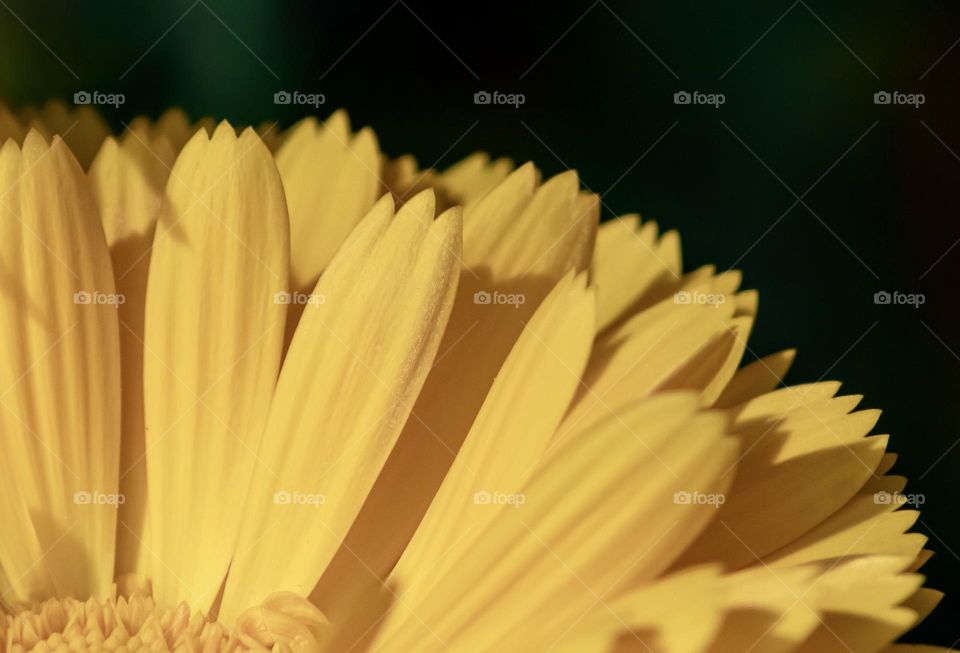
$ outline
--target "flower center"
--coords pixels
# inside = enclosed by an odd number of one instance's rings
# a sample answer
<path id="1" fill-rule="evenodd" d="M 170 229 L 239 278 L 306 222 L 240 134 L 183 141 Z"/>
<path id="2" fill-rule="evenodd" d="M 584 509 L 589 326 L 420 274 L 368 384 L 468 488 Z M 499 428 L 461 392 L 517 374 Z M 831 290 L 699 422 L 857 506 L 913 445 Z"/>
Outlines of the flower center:
<path id="1" fill-rule="evenodd" d="M 276 650 L 303 653 L 318 651 L 329 624 L 321 611 L 300 596 L 290 593 L 273 594 L 259 607 L 251 608 L 240 615 L 234 630 L 208 619 L 200 611 L 192 611 L 186 602 L 172 608 L 159 607 L 152 597 L 149 582 L 141 578 L 126 576 L 118 579 L 113 595 L 102 601 L 92 597 L 85 601 L 69 598 L 52 598 L 38 603 L 17 607 L 9 614 L 0 613 L 0 642 L 5 651 L 45 653 L 79 651 L 114 651 L 120 653 L 143 651 L 165 652 L 178 650 L 231 652 Z"/>

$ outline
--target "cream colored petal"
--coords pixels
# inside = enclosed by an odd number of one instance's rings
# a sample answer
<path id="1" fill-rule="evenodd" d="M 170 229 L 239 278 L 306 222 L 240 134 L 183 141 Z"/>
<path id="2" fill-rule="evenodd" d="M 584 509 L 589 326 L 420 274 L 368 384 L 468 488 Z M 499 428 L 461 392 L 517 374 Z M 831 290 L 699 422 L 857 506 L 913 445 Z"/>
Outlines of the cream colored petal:
<path id="1" fill-rule="evenodd" d="M 379 147 L 372 130 L 364 129 L 352 136 L 346 112 L 338 111 L 323 124 L 311 117 L 297 124 L 279 148 L 276 156 L 289 207 L 291 231 L 291 288 L 300 291 L 307 291 L 314 286 L 318 278 L 352 230 L 374 203 L 380 188 L 379 169 Z"/>
<path id="2" fill-rule="evenodd" d="M 658 387 L 658 391 L 681 390 L 685 389 L 699 391 L 705 406 L 713 405 L 734 375 L 742 359 L 753 323 L 752 317 L 738 317 L 730 320 L 726 329 L 715 335 L 691 357 L 686 361 L 684 365 Z"/>
<path id="3" fill-rule="evenodd" d="M 514 168 L 514 163 L 509 159 L 503 157 L 492 161 L 487 153 L 477 152 L 449 167 L 441 174 L 437 180 L 438 185 L 458 203 L 467 209 L 504 181 Z"/>
<path id="4" fill-rule="evenodd" d="M 740 653 L 747 650 L 765 653 L 785 653 L 794 649 L 816 629 L 820 619 L 812 592 L 823 570 L 814 567 L 771 570 L 765 567 L 758 566 L 723 577 L 717 592 L 719 601 L 725 614 L 721 627 L 706 650 L 712 653 Z"/>
<path id="5" fill-rule="evenodd" d="M 389 192 L 393 195 L 395 203 L 401 205 L 424 190 L 431 189 L 435 192 L 438 212 L 461 203 L 454 201 L 440 183 L 437 172 L 432 169 L 421 170 L 415 158 L 411 155 L 405 155 L 392 159 L 381 154 L 381 193 Z"/>
<path id="6" fill-rule="evenodd" d="M 557 438 L 561 440 L 588 429 L 598 420 L 617 412 L 619 408 L 656 392 L 674 389 L 692 389 L 701 392 L 705 403 L 709 403 L 733 372 L 743 350 L 744 333 L 734 336 L 732 329 L 746 331 L 749 327 L 748 317 L 730 321 L 731 312 L 726 305 L 712 306 L 677 303 L 671 298 L 661 302 L 607 333 L 599 339 L 584 376 L 584 382 L 569 413 L 558 431 Z"/>
<path id="7" fill-rule="evenodd" d="M 277 388 L 259 457 L 263 464 L 256 472 L 247 501 L 244 527 L 238 542 L 224 596 L 222 616 L 229 622 L 244 606 L 260 602 L 271 591 L 284 590 L 307 596 L 339 547 L 396 440 L 433 361 L 449 315 L 457 285 L 462 228 L 459 208 L 447 212 L 434 221 L 434 199 L 428 190 L 406 204 L 391 223 L 392 205 L 389 197 L 378 203 L 350 238 L 315 288 L 314 295 L 324 301 L 308 307 L 292 341 Z M 263 563 L 267 560 L 284 561 L 282 566 Z"/>
<path id="8" fill-rule="evenodd" d="M 38 109 L 27 109 L 22 112 L 22 123 L 31 125 L 49 138 L 55 135 L 61 136 L 84 169 L 88 167 L 98 151 L 102 143 L 110 134 L 111 130 L 102 117 L 92 106 L 83 105 L 72 108 L 60 100 L 51 100 Z"/>
<path id="9" fill-rule="evenodd" d="M 147 491 L 147 526 L 142 549 L 148 554 L 155 599 L 171 605 L 183 600 L 199 608 L 209 606 L 219 590 L 230 562 L 244 509 L 235 493 L 248 485 L 254 470 L 264 464 L 257 453 L 279 368 L 286 304 L 276 298 L 287 289 L 288 251 L 287 221 L 280 180 L 269 152 L 251 129 L 237 137 L 232 127 L 223 122 L 211 137 L 199 131 L 182 151 L 170 175 L 152 249 L 146 299 L 144 350 L 144 403 L 146 427 Z"/>
<path id="10" fill-rule="evenodd" d="M 145 523 L 146 485 L 145 438 L 143 408 L 143 358 L 144 320 L 147 278 L 154 230 L 170 168 L 176 156 L 166 138 L 152 139 L 149 124 L 138 128 L 132 126 L 119 142 L 112 137 L 105 140 L 88 173 L 92 191 L 100 213 L 111 255 L 117 290 L 126 300 L 118 307 L 122 371 L 122 438 L 120 468 L 120 490 L 126 499 L 119 509 L 118 547 L 116 567 L 119 573 L 148 571 L 139 556 Z"/>
<path id="11" fill-rule="evenodd" d="M 651 288 L 679 280 L 681 268 L 680 241 L 676 231 L 671 231 L 659 236 L 656 222 L 646 222 L 641 226 L 639 215 L 628 215 L 603 223 L 598 231 L 592 265 L 593 282 L 599 287 L 598 312 L 598 331 L 601 331 L 633 310 Z"/>
<path id="12" fill-rule="evenodd" d="M 538 305 L 570 269 L 585 271 L 591 251 L 597 215 L 582 204 L 590 198 L 578 193 L 576 176 L 568 172 L 537 187 L 537 173 L 531 164 L 521 167 L 464 214 L 464 263 L 454 308 L 440 350 L 440 355 L 413 409 L 418 418 L 409 420 L 372 492 L 344 544 L 313 596 L 319 601 L 339 594 L 341 589 L 372 578 L 384 579 L 399 557 L 427 509 L 477 415 L 497 373 Z M 513 252 L 501 257 L 497 252 Z"/>
<path id="13" fill-rule="evenodd" d="M 625 653 L 629 651 L 655 651 L 665 653 L 691 653 L 703 650 L 713 640 L 724 619 L 723 586 L 717 567 L 704 567 L 686 571 L 658 580 L 619 599 L 611 607 L 631 632 L 620 635 L 616 653 Z"/>
<path id="14" fill-rule="evenodd" d="M 757 360 L 738 370 L 716 401 L 715 406 L 723 408 L 734 406 L 776 389 L 791 366 L 796 354 L 796 350 L 786 350 Z"/>
<path id="15" fill-rule="evenodd" d="M 918 557 L 927 539 L 923 534 L 907 532 L 917 520 L 918 512 L 901 508 L 899 502 L 892 500 L 892 495 L 904 488 L 901 482 L 893 484 L 887 479 L 883 485 L 876 485 L 872 482 L 859 491 L 849 502 L 813 529 L 767 557 L 766 562 L 773 566 L 788 566 L 823 560 L 831 560 L 843 556 L 875 554 L 912 558 Z M 877 492 L 888 493 L 877 496 Z"/>
<path id="16" fill-rule="evenodd" d="M 830 561 L 823 564 L 789 568 L 758 566 L 726 576 L 719 594 L 727 612 L 723 626 L 708 650 L 737 652 L 746 650 L 778 653 L 797 650 L 816 650 L 810 643 L 832 639 L 828 646 L 859 651 L 855 633 L 846 626 L 850 619 L 872 618 L 891 613 L 899 613 L 897 606 L 913 594 L 921 581 L 919 576 L 901 573 L 906 559 L 873 556 Z M 823 638 L 828 633 L 834 638 Z"/>
<path id="17" fill-rule="evenodd" d="M 381 635 L 384 650 L 445 650 L 445 645 L 461 651 L 524 650 L 524 645 L 562 636 L 573 621 L 591 611 L 597 602 L 616 595 L 628 581 L 631 585 L 655 579 L 686 542 L 716 511 L 702 502 L 687 503 L 676 498 L 678 491 L 711 495 L 724 489 L 717 477 L 736 454 L 731 441 L 723 437 L 725 421 L 716 414 L 693 415 L 699 401 L 686 392 L 653 399 L 602 423 L 587 437 L 570 440 L 551 452 L 521 492 L 523 501 L 513 509 L 502 510 L 481 536 L 464 549 L 454 545 L 436 565 L 423 571 L 405 587 L 401 587 L 397 605 Z M 671 419 L 679 414 L 688 417 L 679 426 Z"/>
<path id="18" fill-rule="evenodd" d="M 572 267 L 578 270 L 586 269 L 592 256 L 600 203 L 594 195 L 579 192 L 577 173 L 569 171 L 551 178 L 533 192 L 538 174 L 531 164 L 525 164 L 465 213 L 464 260 L 467 266 L 481 274 L 487 269 L 494 279 L 517 277 L 542 277 L 557 278 Z"/>
<path id="19" fill-rule="evenodd" d="M 939 591 L 923 587 L 921 587 L 909 598 L 903 602 L 903 606 L 911 610 L 917 614 L 916 624 L 923 622 L 937 606 L 943 598 L 944 593 Z"/>
<path id="20" fill-rule="evenodd" d="M 552 436 L 577 388 L 591 348 L 595 327 L 593 291 L 585 288 L 585 275 L 576 278 L 570 272 L 544 301 L 525 328 L 493 384 L 466 440 L 417 531 L 391 576 L 399 586 L 417 577 L 421 570 L 433 564 L 451 545 L 466 546 L 496 517 L 499 510 L 511 508 L 498 503 L 498 497 L 515 496 L 548 449 Z"/>
<path id="21" fill-rule="evenodd" d="M 24 568 L 21 555 L 3 561 L 4 574 L 14 586 L 7 596 L 40 599 L 33 594 L 46 585 L 40 580 L 47 575 L 60 595 L 102 596 L 108 593 L 113 574 L 120 433 L 120 370 L 116 296 L 108 251 L 97 210 L 82 171 L 63 141 L 56 137 L 50 147 L 37 132 L 29 133 L 21 150 L 10 140 L 0 150 L 0 372 L 0 457 L 12 463 L 4 471 L 18 490 L 3 502 L 4 527 L 21 524 L 3 537 L 24 535 L 24 546 L 43 553 L 36 563 Z M 31 526 L 24 523 L 23 503 L 29 512 L 37 542 L 31 543 Z"/>
<path id="22" fill-rule="evenodd" d="M 780 411 L 744 419 L 751 411 L 746 407 L 734 423 L 734 429 L 742 443 L 743 453 L 736 465 L 736 479 L 716 521 L 683 557 L 683 565 L 717 561 L 736 569 L 776 550 L 818 525 L 843 506 L 872 477 L 886 446 L 886 436 L 865 437 L 879 417 L 878 411 L 864 411 L 846 414 L 853 404 L 843 398 L 807 403 L 795 396 L 795 403 Z M 777 392 L 790 393 L 792 387 Z"/>
<path id="23" fill-rule="evenodd" d="M 190 139 L 202 128 L 211 136 L 217 124 L 211 119 L 207 118 L 193 123 L 181 108 L 170 108 L 163 113 L 152 127 L 152 136 L 156 138 L 165 137 L 175 153 L 179 153 Z"/>
<path id="24" fill-rule="evenodd" d="M 739 291 L 735 296 L 735 304 L 736 308 L 735 315 L 739 316 L 744 315 L 755 317 L 757 314 L 759 306 L 759 293 L 755 290 Z"/>
<path id="25" fill-rule="evenodd" d="M 55 595 L 57 590 L 44 559 L 46 553 L 37 536 L 29 510 L 12 475 L 4 474 L 0 479 L 0 519 L 4 525 L 4 532 L 0 540 L 0 607 L 9 611 L 17 604 L 39 600 Z"/>

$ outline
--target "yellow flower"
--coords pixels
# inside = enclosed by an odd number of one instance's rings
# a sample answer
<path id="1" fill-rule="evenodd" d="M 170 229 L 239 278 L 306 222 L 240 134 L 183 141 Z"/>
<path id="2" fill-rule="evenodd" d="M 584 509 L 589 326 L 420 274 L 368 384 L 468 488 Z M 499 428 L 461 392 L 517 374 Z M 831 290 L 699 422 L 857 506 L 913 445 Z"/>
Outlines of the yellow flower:
<path id="1" fill-rule="evenodd" d="M 925 537 L 907 532 L 917 516 L 882 436 L 869 436 L 879 412 L 855 409 L 860 397 L 839 396 L 837 382 L 781 386 L 794 354 L 786 350 L 741 367 L 758 301 L 736 271 L 681 270 L 679 237 L 633 215 L 598 225 L 598 201 L 570 171 L 544 181 L 535 167 L 475 155 L 443 172 L 420 170 L 412 158 L 386 159 L 369 128 L 353 134 L 345 114 L 305 120 L 287 132 L 192 125 L 176 110 L 153 122 L 140 118 L 116 139 L 94 113 L 54 104 L 18 117 L 0 107 L 0 505 L 0 635 L 8 651 L 272 650 L 345 652 L 881 651 L 931 611 L 940 594 L 921 587 Z"/>

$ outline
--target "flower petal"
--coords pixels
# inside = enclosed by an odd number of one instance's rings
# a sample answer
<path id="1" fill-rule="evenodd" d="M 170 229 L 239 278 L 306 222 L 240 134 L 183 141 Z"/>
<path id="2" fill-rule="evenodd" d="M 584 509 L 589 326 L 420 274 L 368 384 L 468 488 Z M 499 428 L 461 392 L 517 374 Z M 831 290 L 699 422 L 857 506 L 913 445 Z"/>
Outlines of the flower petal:
<path id="1" fill-rule="evenodd" d="M 659 237 L 656 222 L 646 222 L 641 226 L 639 215 L 628 215 L 603 223 L 598 230 L 592 265 L 593 278 L 599 289 L 598 306 L 598 332 L 631 312 L 651 288 L 680 279 L 681 264 L 680 241 L 676 231 L 670 231 Z"/>
<path id="2" fill-rule="evenodd" d="M 412 410 L 418 419 L 409 420 L 341 550 L 330 569 L 324 587 L 341 587 L 355 579 L 385 578 L 414 533 L 472 425 L 499 370 L 538 305 L 569 270 L 584 271 L 589 262 L 597 216 L 594 196 L 581 193 L 575 173 L 564 173 L 537 187 L 537 171 L 529 164 L 521 167 L 464 214 L 463 270 L 452 315 L 440 349 L 441 354 Z"/>
<path id="3" fill-rule="evenodd" d="M 364 129 L 352 137 L 346 112 L 337 111 L 324 124 L 311 117 L 298 122 L 277 152 L 276 157 L 289 207 L 291 243 L 291 289 L 309 292 L 351 231 L 372 206 L 380 189 L 380 155 L 376 137 L 370 129 Z"/>
<path id="4" fill-rule="evenodd" d="M 172 148 L 164 137 L 152 141 L 148 126 L 139 129 L 132 127 L 119 142 L 111 137 L 105 140 L 88 173 L 91 188 L 101 216 L 112 260 L 117 290 L 126 300 L 118 307 L 122 371 L 122 436 L 120 470 L 120 490 L 126 499 L 119 509 L 119 518 L 123 524 L 117 531 L 117 571 L 121 573 L 146 570 L 138 561 L 145 519 L 146 485 L 145 436 L 143 409 L 143 356 L 144 320 L 147 277 L 155 226 L 169 172 L 175 158 Z"/>
<path id="5" fill-rule="evenodd" d="M 261 602 L 269 592 L 280 590 L 308 595 L 340 545 L 397 438 L 437 352 L 452 305 L 459 273 L 461 222 L 459 209 L 450 210 L 434 221 L 433 193 L 427 191 L 409 201 L 392 221 L 392 199 L 386 195 L 352 234 L 313 291 L 324 302 L 307 308 L 295 334 L 280 377 L 259 456 L 266 465 L 257 469 L 247 502 L 244 526 L 226 585 L 221 616 L 229 621 L 247 604 Z M 264 565 L 263 560 L 284 560 L 283 566 Z M 303 505 L 298 496 L 314 497 Z"/>
<path id="6" fill-rule="evenodd" d="M 430 566 L 453 544 L 464 546 L 498 514 L 496 508 L 483 502 L 483 497 L 516 495 L 547 450 L 554 432 L 576 390 L 592 344 L 594 329 L 594 293 L 585 288 L 585 275 L 575 279 L 570 272 L 544 301 L 525 328 L 498 375 L 458 455 L 412 540 L 391 576 L 398 579 L 411 579 Z"/>
<path id="7" fill-rule="evenodd" d="M 398 603 L 380 637 L 388 650 L 443 650 L 448 646 L 463 651 L 521 650 L 525 644 L 539 642 L 552 632 L 557 639 L 599 601 L 622 590 L 625 582 L 640 583 L 656 577 L 683 546 L 690 534 L 699 531 L 716 510 L 708 505 L 691 505 L 675 499 L 678 491 L 710 493 L 723 490 L 716 482 L 737 451 L 732 440 L 724 437 L 725 420 L 719 414 L 694 414 L 699 404 L 694 394 L 673 393 L 644 403 L 599 424 L 587 437 L 571 439 L 550 453 L 521 492 L 523 502 L 500 511 L 495 521 L 467 547 L 453 545 L 439 562 L 399 589 Z"/>
<path id="8" fill-rule="evenodd" d="M 769 396 L 756 399 L 740 408 L 733 427 L 742 444 L 743 454 L 736 464 L 736 478 L 727 501 L 721 508 L 717 519 L 683 558 L 685 566 L 718 560 L 735 570 L 788 544 L 830 516 L 852 498 L 873 474 L 883 455 L 886 444 L 886 436 L 865 437 L 879 418 L 879 411 L 861 411 L 847 414 L 860 398 L 850 397 L 819 399 L 815 393 L 804 393 L 789 387 L 772 393 L 779 401 L 771 401 Z M 754 410 L 757 404 L 767 404 L 772 410 L 768 412 Z M 819 482 L 809 483 L 814 476 Z"/>
<path id="9" fill-rule="evenodd" d="M 18 463 L 5 466 L 5 474 L 16 489 L 1 505 L 4 528 L 25 538 L 24 545 L 43 553 L 26 569 L 20 556 L 2 561 L 8 584 L 5 597 L 40 599 L 35 593 L 46 586 L 46 574 L 61 595 L 106 595 L 112 582 L 120 430 L 120 360 L 116 303 L 101 303 L 100 298 L 115 299 L 113 276 L 103 230 L 85 177 L 65 143 L 56 136 L 50 147 L 36 131 L 29 132 L 21 150 L 10 140 L 0 150 L 0 266 L 3 282 L 0 288 L 0 395 L 0 458 Z M 33 526 L 22 522 L 28 509 Z"/>
<path id="10" fill-rule="evenodd" d="M 35 129 L 48 138 L 58 134 L 74 154 L 83 168 L 87 168 L 99 149 L 101 144 L 110 133 L 110 128 L 96 109 L 86 105 L 71 107 L 60 100 L 51 100 L 38 109 L 29 107 L 21 112 L 21 123 Z"/>
<path id="11" fill-rule="evenodd" d="M 144 404 L 146 421 L 147 519 L 143 548 L 149 555 L 154 597 L 172 606 L 183 599 L 198 607 L 211 605 L 220 588 L 230 562 L 243 511 L 243 502 L 229 497 L 247 486 L 255 468 L 264 464 L 256 457 L 279 368 L 286 306 L 276 297 L 287 290 L 288 252 L 287 220 L 280 180 L 269 152 L 251 129 L 237 137 L 232 127 L 223 122 L 209 139 L 205 131 L 198 132 L 183 149 L 171 173 L 154 238 L 146 298 L 144 350 Z"/>

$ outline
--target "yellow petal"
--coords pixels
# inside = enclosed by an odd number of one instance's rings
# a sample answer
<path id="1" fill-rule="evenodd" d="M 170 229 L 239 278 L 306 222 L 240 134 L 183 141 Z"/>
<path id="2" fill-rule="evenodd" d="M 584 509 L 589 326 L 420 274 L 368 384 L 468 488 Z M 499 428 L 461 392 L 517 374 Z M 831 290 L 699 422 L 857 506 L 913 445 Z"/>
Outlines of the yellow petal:
<path id="1" fill-rule="evenodd" d="M 721 581 L 716 567 L 704 567 L 679 573 L 654 582 L 618 599 L 610 608 L 617 611 L 621 620 L 632 632 L 622 635 L 620 644 L 616 651 L 648 650 L 676 653 L 704 650 L 720 627 L 724 616 Z"/>
<path id="2" fill-rule="evenodd" d="M 401 205 L 422 191 L 432 189 L 436 196 L 438 211 L 457 205 L 442 186 L 435 170 L 431 169 L 421 170 L 415 158 L 411 155 L 405 155 L 392 159 L 381 154 L 381 163 L 382 193 L 389 192 L 393 195 L 396 204 Z"/>
<path id="3" fill-rule="evenodd" d="M 83 168 L 88 167 L 105 139 L 110 133 L 110 128 L 93 106 L 70 107 L 60 100 L 51 100 L 38 109 L 27 109 L 22 112 L 22 123 L 28 123 L 49 138 L 54 135 L 61 136 Z"/>
<path id="4" fill-rule="evenodd" d="M 372 206 L 380 187 L 379 172 L 379 148 L 372 130 L 364 129 L 352 137 L 346 112 L 339 111 L 322 124 L 310 116 L 297 124 L 277 151 L 277 165 L 282 177 L 290 213 L 292 288 L 299 291 L 309 291 L 354 227 Z"/>
<path id="5" fill-rule="evenodd" d="M 715 403 L 716 407 L 731 407 L 742 403 L 773 390 L 781 383 L 795 357 L 796 350 L 786 350 L 781 352 L 759 359 L 738 370 Z"/>
<path id="6" fill-rule="evenodd" d="M 132 127 L 119 142 L 112 137 L 105 140 L 88 173 L 91 188 L 101 216 L 114 269 L 117 290 L 126 300 L 118 307 L 122 371 L 122 436 L 120 470 L 120 491 L 127 498 L 118 510 L 122 524 L 117 533 L 117 572 L 147 572 L 137 561 L 145 523 L 146 483 L 145 439 L 143 408 L 143 357 L 144 319 L 147 277 L 155 226 L 174 153 L 166 138 L 152 139 L 148 124 L 136 129 Z"/>
<path id="7" fill-rule="evenodd" d="M 212 135 L 216 125 L 210 118 L 203 119 L 195 123 L 191 121 L 184 111 L 179 108 L 172 108 L 167 110 L 160 116 L 155 125 L 152 125 L 152 136 L 156 138 L 165 137 L 175 153 L 179 153 L 189 140 L 201 129 Z"/>
<path id="8" fill-rule="evenodd" d="M 491 161 L 488 154 L 481 152 L 477 152 L 458 162 L 448 168 L 439 176 L 438 185 L 451 195 L 456 202 L 468 208 L 504 181 L 514 168 L 513 162 L 506 158 L 501 158 Z"/>
<path id="9" fill-rule="evenodd" d="M 852 403 L 842 398 L 807 404 L 797 395 L 787 409 L 755 417 L 746 407 L 734 423 L 734 429 L 742 443 L 743 453 L 736 465 L 736 477 L 726 502 L 719 511 L 718 518 L 684 556 L 684 565 L 718 560 L 734 570 L 790 543 L 840 509 L 872 475 L 885 450 L 886 436 L 865 437 L 879 417 L 878 411 L 863 411 L 846 414 Z M 787 388 L 776 393 L 789 394 L 793 389 Z M 814 476 L 818 483 L 809 483 Z"/>
<path id="10" fill-rule="evenodd" d="M 731 440 L 722 437 L 726 420 L 715 414 L 693 415 L 699 404 L 695 396 L 684 393 L 653 399 L 600 424 L 589 436 L 570 440 L 550 453 L 520 494 L 524 500 L 500 513 L 479 537 L 467 547 L 452 546 L 437 564 L 424 571 L 400 589 L 397 605 L 380 636 L 388 650 L 444 650 L 444 644 L 462 651 L 521 650 L 525 644 L 540 642 L 551 633 L 558 639 L 574 620 L 590 611 L 598 601 L 622 589 L 624 582 L 641 583 L 656 577 L 677 553 L 691 533 L 697 532 L 716 511 L 710 505 L 677 501 L 676 492 L 712 494 L 723 490 L 716 480 L 736 454 Z M 679 414 L 687 416 L 679 425 L 671 418 Z"/>
<path id="11" fill-rule="evenodd" d="M 531 195 L 537 176 L 531 164 L 525 164 L 479 201 L 465 214 L 464 259 L 467 266 L 477 271 L 489 270 L 492 278 L 530 277 L 533 281 L 539 277 L 557 278 L 571 268 L 582 270 L 586 268 L 592 255 L 600 204 L 595 195 L 580 192 L 576 173 L 569 171 L 549 179 Z"/>
<path id="12" fill-rule="evenodd" d="M 0 480 L 0 519 L 10 534 L 0 538 L 0 605 L 9 611 L 12 606 L 26 602 L 41 600 L 55 594 L 57 590 L 44 561 L 45 553 L 33 525 L 29 510 L 12 475 L 4 474 Z M 5 408 L 0 404 L 0 411 Z"/>
<path id="13" fill-rule="evenodd" d="M 718 601 L 725 612 L 722 626 L 706 650 L 719 653 L 738 653 L 748 650 L 766 653 L 785 653 L 792 650 L 809 636 L 817 627 L 820 618 L 813 597 L 809 595 L 823 571 L 815 568 L 795 568 L 772 570 L 762 566 L 757 566 L 723 577 L 717 591 Z"/>
<path id="14" fill-rule="evenodd" d="M 120 370 L 116 295 L 107 247 L 97 211 L 81 169 L 63 141 L 56 137 L 50 147 L 38 133 L 29 133 L 21 150 L 10 140 L 0 150 L 0 264 L 3 284 L 0 288 L 0 420 L 0 457 L 12 463 L 6 469 L 18 491 L 4 501 L 4 523 L 29 540 L 33 529 L 43 555 L 25 569 L 21 556 L 3 562 L 6 579 L 15 585 L 9 596 L 41 598 L 32 594 L 45 585 L 39 579 L 47 573 L 60 595 L 104 596 L 112 583 L 120 427 Z M 29 511 L 34 527 L 21 523 L 25 515 L 18 494 Z"/>
<path id="15" fill-rule="evenodd" d="M 558 431 L 558 440 L 571 437 L 626 405 L 656 392 L 671 389 L 693 389 L 703 393 L 705 401 L 714 396 L 733 372 L 743 350 L 743 336 L 735 337 L 730 333 L 731 329 L 748 329 L 749 323 L 731 322 L 729 307 L 723 304 L 716 308 L 707 305 L 677 304 L 670 298 L 640 313 L 620 327 L 607 332 L 599 339 L 584 376 L 584 382 L 569 413 Z"/>
<path id="16" fill-rule="evenodd" d="M 308 596 L 346 534 L 402 428 L 437 351 L 456 291 L 462 229 L 459 208 L 447 212 L 434 221 L 434 199 L 428 190 L 406 204 L 391 223 L 392 202 L 388 196 L 378 203 L 349 239 L 313 291 L 323 302 L 306 308 L 284 363 L 259 456 L 265 465 L 258 467 L 247 501 L 246 516 L 223 599 L 222 617 L 229 622 L 238 610 L 278 589 Z M 263 560 L 284 560 L 283 566 L 264 565 Z"/>
<path id="17" fill-rule="evenodd" d="M 560 175 L 537 188 L 535 168 L 529 164 L 522 167 L 464 213 L 464 264 L 454 308 L 440 350 L 440 355 L 412 411 L 419 418 L 409 420 L 340 552 L 328 572 L 330 586 L 349 586 L 358 573 L 361 580 L 386 577 L 415 531 L 474 421 L 497 373 L 538 305 L 569 270 L 585 271 L 592 248 L 596 212 L 584 204 L 592 200 L 579 192 L 575 174 Z"/>
<path id="18" fill-rule="evenodd" d="M 498 510 L 510 508 L 498 502 L 498 497 L 514 497 L 545 453 L 555 430 L 576 390 L 592 344 L 594 329 L 594 294 L 585 288 L 585 276 L 574 279 L 573 273 L 567 275 L 544 301 L 525 328 L 497 377 L 455 461 L 392 576 L 398 579 L 411 579 L 430 566 L 454 543 L 464 547 L 494 519 Z"/>
<path id="19" fill-rule="evenodd" d="M 195 606 L 209 606 L 218 592 L 230 562 L 243 510 L 242 500 L 224 500 L 247 486 L 255 468 L 264 465 L 257 452 L 279 367 L 286 305 L 276 298 L 287 289 L 288 251 L 287 222 L 280 179 L 269 152 L 251 129 L 237 137 L 231 126 L 222 122 L 211 138 L 199 131 L 182 151 L 171 173 L 154 240 L 146 298 L 144 353 L 144 396 L 148 490 L 147 525 L 143 547 L 148 554 L 155 598 L 172 605 L 183 599 Z"/>
<path id="20" fill-rule="evenodd" d="M 936 590 L 921 587 L 910 598 L 903 602 L 903 605 L 917 614 L 916 624 L 924 621 L 937 606 L 943 598 L 944 593 Z"/>
<path id="21" fill-rule="evenodd" d="M 679 236 L 674 230 L 659 236 L 656 222 L 645 222 L 641 228 L 639 215 L 628 215 L 603 223 L 598 231 L 592 266 L 593 279 L 599 288 L 598 311 L 598 331 L 602 331 L 611 324 L 633 311 L 646 293 L 652 288 L 679 279 L 681 268 Z"/>
<path id="22" fill-rule="evenodd" d="M 835 559 L 840 556 L 850 556 L 868 554 L 878 554 L 911 558 L 917 557 L 928 539 L 920 533 L 906 533 L 917 520 L 918 514 L 915 510 L 900 509 L 899 502 L 891 500 L 885 495 L 877 496 L 874 488 L 865 487 L 845 505 L 817 526 L 769 556 L 765 561 L 773 567 L 802 564 L 814 561 Z M 883 490 L 892 494 L 897 491 L 897 486 L 888 486 Z"/>

